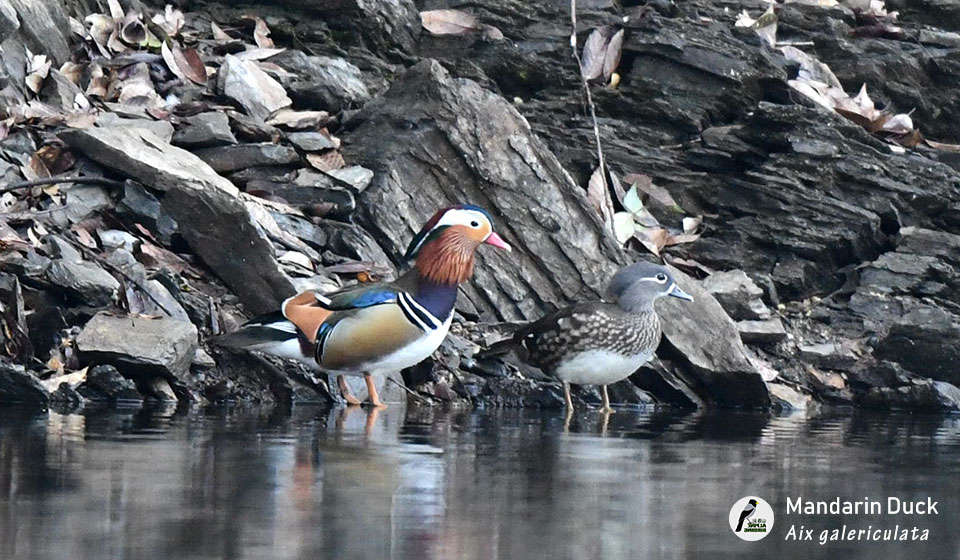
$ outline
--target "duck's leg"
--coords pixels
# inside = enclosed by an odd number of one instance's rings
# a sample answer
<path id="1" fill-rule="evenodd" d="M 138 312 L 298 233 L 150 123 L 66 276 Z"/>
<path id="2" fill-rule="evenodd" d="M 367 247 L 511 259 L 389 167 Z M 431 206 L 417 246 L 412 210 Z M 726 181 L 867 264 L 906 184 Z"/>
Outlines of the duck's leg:
<path id="1" fill-rule="evenodd" d="M 602 385 L 602 407 L 600 410 L 601 413 L 606 414 L 610 414 L 615 412 L 615 410 L 611 408 L 609 398 L 607 385 Z"/>
<path id="2" fill-rule="evenodd" d="M 359 400 L 350 392 L 349 388 L 346 383 L 344 375 L 337 375 L 337 382 L 342 396 L 349 406 L 350 405 L 357 406 L 361 404 Z"/>
<path id="3" fill-rule="evenodd" d="M 373 376 L 369 374 L 363 374 L 368 392 L 370 404 L 374 407 L 381 408 L 386 408 L 387 406 L 380 401 L 376 388 Z"/>
<path id="4" fill-rule="evenodd" d="M 572 413 L 573 409 L 573 405 L 572 401 L 570 384 L 566 382 L 563 382 L 564 395 L 565 399 L 565 407 L 568 414 Z"/>

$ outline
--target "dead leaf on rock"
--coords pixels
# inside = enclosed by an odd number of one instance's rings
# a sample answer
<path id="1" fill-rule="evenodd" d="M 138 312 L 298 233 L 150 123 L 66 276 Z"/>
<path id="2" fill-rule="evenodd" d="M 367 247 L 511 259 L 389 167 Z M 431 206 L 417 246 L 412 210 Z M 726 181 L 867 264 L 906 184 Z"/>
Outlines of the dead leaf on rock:
<path id="1" fill-rule="evenodd" d="M 211 25 L 210 23 L 212 33 L 215 40 L 222 43 L 227 43 L 235 41 L 234 39 L 220 28 L 216 23 L 211 21 Z"/>
<path id="2" fill-rule="evenodd" d="M 172 49 L 166 41 L 163 41 L 161 48 L 161 53 L 164 61 L 171 72 L 179 79 L 184 82 L 188 81 L 188 78 L 177 62 Z"/>
<path id="3" fill-rule="evenodd" d="M 943 151 L 958 153 L 960 153 L 960 145 L 956 144 L 942 143 L 926 139 L 925 138 L 924 143 L 931 148 Z"/>
<path id="4" fill-rule="evenodd" d="M 207 81 L 207 73 L 206 68 L 196 49 L 189 47 L 183 48 L 176 46 L 172 49 L 174 59 L 177 65 L 185 76 L 191 81 L 199 85 L 205 85 Z"/>
<path id="5" fill-rule="evenodd" d="M 614 34 L 607 46 L 603 64 L 603 72 L 604 82 L 609 82 L 619 65 L 622 54 L 622 47 L 625 33 L 622 29 Z"/>
<path id="6" fill-rule="evenodd" d="M 306 158 L 309 164 L 316 169 L 322 171 L 329 171 L 345 167 L 345 162 L 341 154 L 334 150 L 323 153 L 310 153 L 306 154 Z"/>
<path id="7" fill-rule="evenodd" d="M 185 18 L 183 12 L 167 3 L 163 14 L 157 14 L 152 18 L 152 22 L 159 26 L 171 37 L 175 37 L 179 32 L 185 23 Z"/>
<path id="8" fill-rule="evenodd" d="M 285 48 L 278 48 L 248 47 L 246 50 L 233 54 L 236 58 L 243 60 L 249 60 L 260 61 L 269 58 L 285 51 Z"/>
<path id="9" fill-rule="evenodd" d="M 435 35 L 462 35 L 475 32 L 481 32 L 486 39 L 497 40 L 504 38 L 502 32 L 494 26 L 483 24 L 474 16 L 466 12 L 450 9 L 420 11 L 421 22 L 424 29 Z"/>
<path id="10" fill-rule="evenodd" d="M 126 18 L 120 32 L 120 37 L 126 44 L 134 46 L 138 45 L 147 39 L 147 32 L 146 28 L 140 20 L 139 14 L 131 13 Z"/>
<path id="11" fill-rule="evenodd" d="M 267 120 L 266 124 L 274 126 L 280 126 L 293 129 L 313 129 L 327 124 L 331 121 L 329 113 L 325 111 L 298 111 L 287 109 L 281 109 Z"/>
<path id="12" fill-rule="evenodd" d="M 255 22 L 254 37 L 255 44 L 261 48 L 274 48 L 274 42 L 269 38 L 270 31 L 265 21 L 259 17 L 249 17 Z"/>
<path id="13" fill-rule="evenodd" d="M 610 194 L 602 173 L 602 169 L 598 167 L 591 176 L 588 182 L 587 192 L 586 196 L 591 205 L 600 215 L 603 222 L 612 228 L 613 206 Z"/>
<path id="14" fill-rule="evenodd" d="M 27 74 L 25 78 L 26 85 L 34 94 L 39 94 L 43 81 L 48 75 L 51 67 L 51 63 L 46 56 L 41 54 L 35 55 L 27 49 L 26 53 L 28 58 L 27 69 Z"/>
<path id="15" fill-rule="evenodd" d="M 603 26 L 592 31 L 585 42 L 581 55 L 581 74 L 583 78 L 589 81 L 600 77 L 603 73 L 606 50 L 613 32 L 613 28 L 609 26 Z"/>

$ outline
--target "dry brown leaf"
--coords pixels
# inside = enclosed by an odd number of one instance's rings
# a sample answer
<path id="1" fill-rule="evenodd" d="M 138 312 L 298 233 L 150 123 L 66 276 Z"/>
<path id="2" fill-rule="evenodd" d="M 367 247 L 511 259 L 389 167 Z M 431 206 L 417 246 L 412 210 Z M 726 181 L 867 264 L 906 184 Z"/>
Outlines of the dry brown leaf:
<path id="1" fill-rule="evenodd" d="M 592 207 L 597 211 L 604 223 L 610 225 L 612 230 L 613 207 L 611 197 L 605 181 L 600 166 L 593 173 L 589 179 L 586 196 Z"/>
<path id="2" fill-rule="evenodd" d="M 135 46 L 139 44 L 147 39 L 147 32 L 146 28 L 140 20 L 138 14 L 132 13 L 127 16 L 121 29 L 120 36 L 125 43 Z"/>
<path id="3" fill-rule="evenodd" d="M 214 22 L 211 21 L 211 30 L 214 38 L 217 42 L 224 43 L 228 43 L 233 41 L 234 39 L 225 32 Z"/>
<path id="4" fill-rule="evenodd" d="M 338 151 L 332 150 L 322 153 L 308 153 L 305 157 L 311 166 L 321 171 L 329 171 L 341 168 L 345 166 L 345 162 L 341 154 Z"/>
<path id="5" fill-rule="evenodd" d="M 662 249 L 667 245 L 668 237 L 668 231 L 660 227 L 653 227 L 651 228 L 638 228 L 634 235 L 646 249 L 658 257 Z"/>
<path id="6" fill-rule="evenodd" d="M 241 52 L 234 54 L 235 57 L 242 60 L 251 60 L 258 61 L 266 59 L 276 55 L 285 51 L 285 48 L 270 48 L 256 47 L 258 48 L 248 47 L 247 49 Z"/>
<path id="7" fill-rule="evenodd" d="M 609 34 L 612 29 L 608 26 L 604 26 L 593 30 L 588 37 L 584 45 L 581 55 L 581 74 L 583 78 L 589 81 L 600 77 L 603 73 L 606 48 L 609 42 Z"/>
<path id="8" fill-rule="evenodd" d="M 207 81 L 207 73 L 206 68 L 196 49 L 190 47 L 182 48 L 176 45 L 172 50 L 174 59 L 177 65 L 185 77 L 191 81 L 199 85 L 205 85 Z"/>
<path id="9" fill-rule="evenodd" d="M 950 152 L 960 153 L 960 144 L 956 144 L 942 143 L 926 139 L 925 138 L 924 142 L 926 145 L 934 149 Z"/>
<path id="10" fill-rule="evenodd" d="M 622 47 L 625 33 L 622 29 L 613 35 L 608 44 L 606 50 L 603 63 L 603 68 L 602 73 L 604 78 L 604 82 L 609 82 L 612 76 L 615 72 L 620 63 L 622 52 Z"/>
<path id="11" fill-rule="evenodd" d="M 80 244 L 90 249 L 98 250 L 98 246 L 95 240 L 91 234 L 86 228 L 75 226 L 71 228 L 74 233 L 77 240 Z"/>
<path id="12" fill-rule="evenodd" d="M 38 94 L 42 86 L 43 81 L 48 75 L 52 64 L 45 55 L 34 55 L 27 49 L 28 64 L 27 65 L 27 75 L 25 78 L 25 82 L 28 88 L 36 94 Z"/>
<path id="13" fill-rule="evenodd" d="M 188 78 L 178 64 L 173 52 L 173 49 L 169 46 L 167 41 L 164 41 L 161 46 L 161 55 L 169 70 L 179 79 L 184 82 L 188 81 Z"/>
<path id="14" fill-rule="evenodd" d="M 444 9 L 420 12 L 421 21 L 422 25 L 426 30 L 435 35 L 461 35 L 470 32 L 476 31 L 480 29 L 480 25 L 476 17 L 468 13 L 458 10 Z"/>
<path id="15" fill-rule="evenodd" d="M 265 123 L 274 126 L 281 126 L 293 129 L 314 129 L 330 122 L 330 116 L 328 112 L 324 111 L 297 111 L 289 109 L 282 109 L 276 113 Z"/>
<path id="16" fill-rule="evenodd" d="M 269 38 L 270 31 L 266 23 L 262 18 L 256 17 L 251 17 L 255 22 L 254 39 L 257 46 L 261 48 L 274 48 L 274 42 Z"/>
<path id="17" fill-rule="evenodd" d="M 156 14 L 151 20 L 163 29 L 171 37 L 175 37 L 186 22 L 183 13 L 178 9 L 174 9 L 172 5 L 167 4 L 165 8 L 164 14 Z"/>
<path id="18" fill-rule="evenodd" d="M 682 212 L 682 209 L 669 192 L 664 188 L 654 184 L 652 180 L 649 176 L 642 174 L 629 174 L 624 177 L 624 181 L 632 186 L 636 186 L 637 190 L 645 194 L 658 206 L 676 212 Z"/>

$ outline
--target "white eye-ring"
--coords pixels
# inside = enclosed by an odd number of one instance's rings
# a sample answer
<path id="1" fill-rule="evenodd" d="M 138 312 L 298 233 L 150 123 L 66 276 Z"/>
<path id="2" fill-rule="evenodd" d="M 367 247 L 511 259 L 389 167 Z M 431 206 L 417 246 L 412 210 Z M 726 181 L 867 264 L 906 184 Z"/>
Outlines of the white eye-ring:
<path id="1" fill-rule="evenodd" d="M 657 282 L 661 283 L 662 284 L 666 282 L 667 280 L 667 276 L 663 273 L 658 273 L 655 278 Z"/>
<path id="2" fill-rule="evenodd" d="M 470 222 L 470 226 L 474 228 L 479 228 L 481 224 L 480 223 L 479 221 L 475 220 L 474 220 Z"/>

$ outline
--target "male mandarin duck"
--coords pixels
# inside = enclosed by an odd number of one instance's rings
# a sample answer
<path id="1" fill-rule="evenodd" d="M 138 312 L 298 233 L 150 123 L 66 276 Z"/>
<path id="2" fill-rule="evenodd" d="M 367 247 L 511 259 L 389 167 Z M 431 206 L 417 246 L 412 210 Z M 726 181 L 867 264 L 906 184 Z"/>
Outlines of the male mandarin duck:
<path id="1" fill-rule="evenodd" d="M 602 385 L 603 413 L 613 412 L 607 391 L 607 385 L 627 378 L 653 357 L 661 337 L 661 324 L 653 303 L 664 295 L 692 301 L 692 297 L 680 289 L 667 267 L 642 261 L 623 268 L 614 275 L 606 289 L 607 301 L 580 303 L 559 310 L 516 331 L 511 338 L 496 343 L 482 354 L 486 356 L 500 355 L 515 350 L 520 359 L 562 382 L 568 414 L 573 410 L 570 383 Z"/>
<path id="2" fill-rule="evenodd" d="M 332 293 L 302 292 L 284 301 L 279 311 L 256 318 L 246 323 L 237 331 L 219 338 L 221 344 L 297 360 L 316 370 L 335 374 L 343 396 L 351 405 L 361 403 L 349 392 L 344 375 L 364 375 L 371 405 L 382 408 L 372 375 L 397 371 L 416 364 L 428 357 L 439 347 L 450 327 L 459 285 L 473 275 L 475 249 L 485 243 L 510 251 L 510 247 L 493 229 L 492 217 L 484 210 L 473 205 L 457 205 L 438 211 L 412 240 L 405 254 L 405 259 L 416 259 L 414 266 L 394 282 L 360 284 Z"/>

